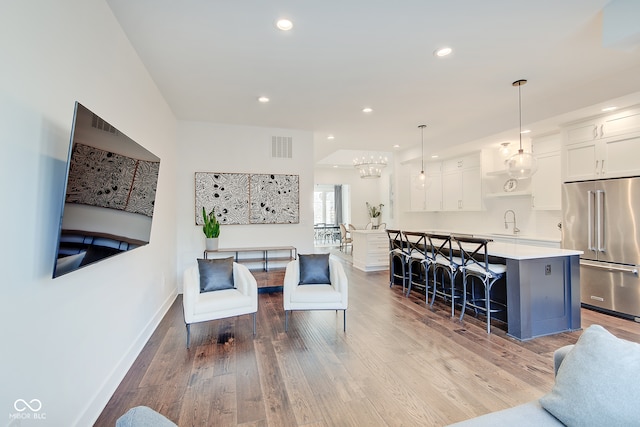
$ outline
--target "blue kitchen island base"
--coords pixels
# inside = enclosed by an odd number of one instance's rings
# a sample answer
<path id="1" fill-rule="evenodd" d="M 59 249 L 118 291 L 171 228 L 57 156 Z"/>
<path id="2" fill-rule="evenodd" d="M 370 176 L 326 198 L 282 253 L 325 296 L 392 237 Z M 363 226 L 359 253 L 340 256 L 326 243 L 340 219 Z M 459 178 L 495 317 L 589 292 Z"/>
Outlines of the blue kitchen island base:
<path id="1" fill-rule="evenodd" d="M 541 336 L 581 329 L 580 276 L 579 255 L 567 255 L 542 258 L 512 259 L 506 258 L 507 272 L 507 301 L 508 335 L 521 340 L 526 340 Z"/>

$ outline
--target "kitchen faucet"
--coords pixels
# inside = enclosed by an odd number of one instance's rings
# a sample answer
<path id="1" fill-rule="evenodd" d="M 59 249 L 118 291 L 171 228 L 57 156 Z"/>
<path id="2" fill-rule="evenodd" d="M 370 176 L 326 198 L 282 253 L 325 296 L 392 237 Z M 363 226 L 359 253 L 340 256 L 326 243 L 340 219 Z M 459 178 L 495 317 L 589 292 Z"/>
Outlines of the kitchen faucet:
<path id="1" fill-rule="evenodd" d="M 517 228 L 516 221 L 516 216 L 514 211 L 510 209 L 504 212 L 504 221 L 505 229 L 508 229 L 508 225 L 509 223 L 513 223 L 513 234 L 517 234 L 520 230 Z M 507 221 L 507 214 L 510 212 L 512 214 L 513 220 L 511 221 Z"/>

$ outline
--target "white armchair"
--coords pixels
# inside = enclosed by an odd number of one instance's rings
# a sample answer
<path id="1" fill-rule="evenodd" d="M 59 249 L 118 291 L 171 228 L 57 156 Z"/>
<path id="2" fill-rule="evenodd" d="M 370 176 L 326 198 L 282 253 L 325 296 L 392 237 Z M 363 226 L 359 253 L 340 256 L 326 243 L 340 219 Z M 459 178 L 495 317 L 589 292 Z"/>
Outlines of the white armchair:
<path id="1" fill-rule="evenodd" d="M 235 288 L 200 293 L 200 281 L 198 265 L 189 268 L 184 272 L 183 291 L 183 300 L 184 316 L 187 332 L 187 348 L 189 348 L 190 340 L 190 324 L 253 313 L 253 334 L 256 335 L 256 316 L 258 304 L 257 289 L 257 282 L 246 266 L 233 262 L 233 279 Z"/>
<path id="2" fill-rule="evenodd" d="M 283 285 L 283 295 L 285 315 L 285 331 L 288 331 L 288 316 L 290 311 L 297 310 L 343 310 L 344 325 L 343 330 L 346 331 L 346 311 L 348 307 L 348 283 L 346 275 L 340 261 L 329 257 L 329 263 L 330 283 L 324 284 L 300 284 L 300 259 L 292 261 L 287 265 Z"/>

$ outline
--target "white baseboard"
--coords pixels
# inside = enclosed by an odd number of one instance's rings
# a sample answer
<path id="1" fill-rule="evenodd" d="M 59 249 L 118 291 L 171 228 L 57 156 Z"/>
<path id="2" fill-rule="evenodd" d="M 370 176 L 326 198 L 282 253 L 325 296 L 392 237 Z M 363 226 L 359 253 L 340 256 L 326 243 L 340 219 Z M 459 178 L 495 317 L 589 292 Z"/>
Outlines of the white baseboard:
<path id="1" fill-rule="evenodd" d="M 125 354 L 116 365 L 84 410 L 76 420 L 73 425 L 80 426 L 94 425 L 97 419 L 102 412 L 115 391 L 128 372 L 131 367 L 151 336 L 177 297 L 177 292 L 169 295 L 165 301 L 133 342 Z"/>

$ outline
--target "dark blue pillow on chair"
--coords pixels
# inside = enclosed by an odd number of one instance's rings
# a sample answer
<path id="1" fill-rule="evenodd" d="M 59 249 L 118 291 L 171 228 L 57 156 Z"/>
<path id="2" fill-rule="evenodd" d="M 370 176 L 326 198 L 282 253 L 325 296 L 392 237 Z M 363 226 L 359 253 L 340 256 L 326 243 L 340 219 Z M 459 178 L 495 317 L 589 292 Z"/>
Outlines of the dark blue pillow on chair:
<path id="1" fill-rule="evenodd" d="M 329 259 L 329 254 L 309 254 L 307 255 L 299 255 L 300 285 L 309 284 L 330 284 Z"/>
<path id="2" fill-rule="evenodd" d="M 233 269 L 233 257 L 228 258 L 212 259 L 198 259 L 198 264 L 200 280 L 200 293 L 234 288 Z"/>

